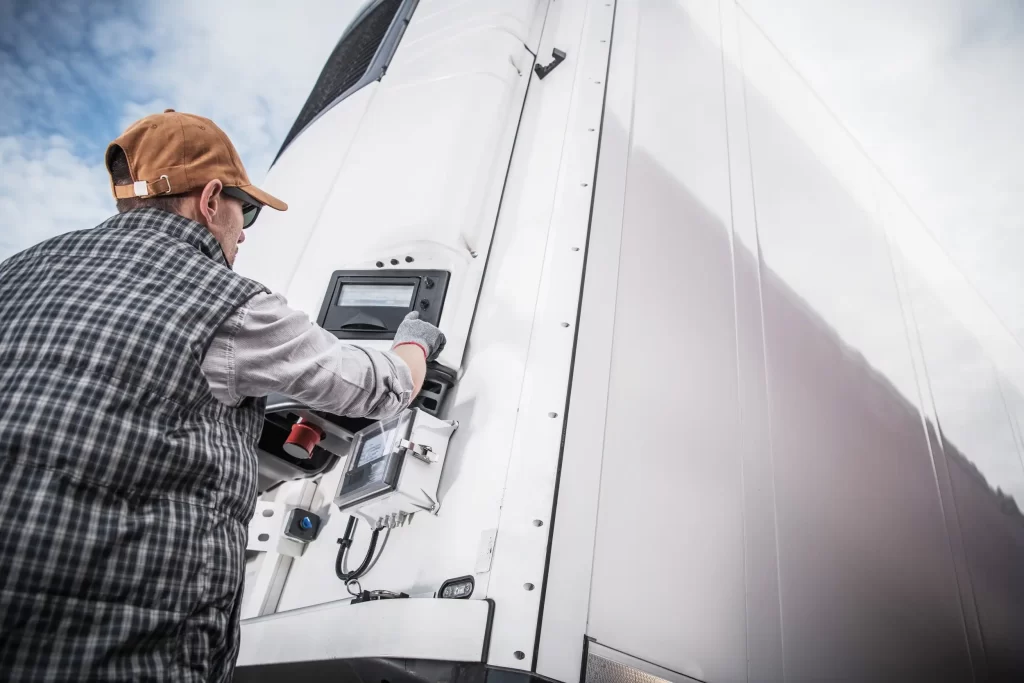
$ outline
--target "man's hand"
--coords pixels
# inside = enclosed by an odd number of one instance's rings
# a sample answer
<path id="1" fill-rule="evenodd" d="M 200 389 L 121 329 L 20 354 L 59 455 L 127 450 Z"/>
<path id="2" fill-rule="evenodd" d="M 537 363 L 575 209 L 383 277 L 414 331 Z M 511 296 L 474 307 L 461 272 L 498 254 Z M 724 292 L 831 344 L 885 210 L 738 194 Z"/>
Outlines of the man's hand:
<path id="1" fill-rule="evenodd" d="M 427 361 L 436 359 L 445 346 L 446 340 L 444 334 L 436 327 L 424 321 L 420 320 L 418 312 L 413 311 L 408 314 L 397 330 L 392 348 L 394 353 L 406 363 L 412 374 L 414 386 L 414 396 L 418 395 L 425 377 Z"/>
<path id="2" fill-rule="evenodd" d="M 415 345 L 421 348 L 427 362 L 436 360 L 446 344 L 445 335 L 435 326 L 419 319 L 418 311 L 412 311 L 405 318 L 397 330 L 394 338 L 393 349 L 403 345 Z"/>

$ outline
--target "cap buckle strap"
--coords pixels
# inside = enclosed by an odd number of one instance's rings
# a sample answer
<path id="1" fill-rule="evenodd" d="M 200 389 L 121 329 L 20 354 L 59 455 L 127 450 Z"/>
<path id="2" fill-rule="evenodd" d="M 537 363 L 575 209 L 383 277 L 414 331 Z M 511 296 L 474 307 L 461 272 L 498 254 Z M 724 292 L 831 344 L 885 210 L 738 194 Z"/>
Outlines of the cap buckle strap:
<path id="1" fill-rule="evenodd" d="M 167 175 L 161 175 L 160 178 L 152 183 L 153 189 L 150 191 L 150 183 L 143 180 L 133 182 L 133 189 L 135 197 L 148 197 L 154 195 L 170 194 L 171 190 L 171 185 Z M 166 189 L 157 189 L 157 185 L 162 181 L 166 184 Z"/>

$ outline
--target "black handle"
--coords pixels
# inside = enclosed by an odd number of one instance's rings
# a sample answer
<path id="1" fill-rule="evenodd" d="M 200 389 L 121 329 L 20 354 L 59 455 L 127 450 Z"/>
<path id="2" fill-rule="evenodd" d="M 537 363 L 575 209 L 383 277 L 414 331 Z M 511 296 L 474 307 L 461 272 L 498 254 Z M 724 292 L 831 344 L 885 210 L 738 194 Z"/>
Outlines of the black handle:
<path id="1" fill-rule="evenodd" d="M 553 60 L 547 65 L 536 64 L 534 70 L 540 80 L 544 78 L 561 63 L 565 60 L 567 54 L 563 51 L 556 48 L 552 50 L 552 56 Z"/>

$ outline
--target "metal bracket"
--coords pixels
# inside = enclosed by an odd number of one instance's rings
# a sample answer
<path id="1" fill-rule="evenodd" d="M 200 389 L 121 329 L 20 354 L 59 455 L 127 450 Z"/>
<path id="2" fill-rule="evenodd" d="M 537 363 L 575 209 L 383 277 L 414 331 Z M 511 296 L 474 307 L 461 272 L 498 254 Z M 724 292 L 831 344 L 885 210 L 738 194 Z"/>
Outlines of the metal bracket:
<path id="1" fill-rule="evenodd" d="M 364 590 L 360 590 L 360 592 L 353 597 L 350 604 L 358 604 L 364 602 L 371 601 L 397 599 L 408 598 L 408 594 L 400 592 L 396 592 L 384 590 L 376 590 L 370 591 Z"/>
<path id="2" fill-rule="evenodd" d="M 312 511 L 299 507 L 292 509 L 288 519 L 282 530 L 283 535 L 292 540 L 302 543 L 308 543 L 316 540 L 323 525 L 321 517 Z"/>
<path id="3" fill-rule="evenodd" d="M 552 56 L 553 60 L 547 65 L 536 64 L 534 70 L 539 79 L 543 79 L 561 63 L 565 60 L 567 54 L 563 51 L 556 48 L 552 50 Z"/>
<path id="4" fill-rule="evenodd" d="M 254 514 L 248 525 L 248 535 L 247 550 L 251 550 L 264 552 L 275 550 L 279 541 L 287 507 L 284 503 L 259 501 L 258 500 Z"/>

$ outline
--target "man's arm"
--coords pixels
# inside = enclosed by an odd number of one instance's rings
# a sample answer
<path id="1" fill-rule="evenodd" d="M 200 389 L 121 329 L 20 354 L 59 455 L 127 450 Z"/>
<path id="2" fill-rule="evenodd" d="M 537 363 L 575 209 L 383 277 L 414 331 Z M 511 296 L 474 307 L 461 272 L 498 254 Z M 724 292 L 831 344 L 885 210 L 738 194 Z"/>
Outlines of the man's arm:
<path id="1" fill-rule="evenodd" d="M 429 339 L 416 334 L 418 342 L 398 345 L 393 351 L 383 352 L 342 343 L 328 332 L 313 324 L 305 314 L 289 307 L 283 296 L 276 294 L 259 294 L 238 310 L 218 330 L 202 365 L 214 396 L 228 405 L 236 405 L 245 396 L 260 396 L 275 392 L 284 394 L 316 409 L 349 416 L 382 418 L 396 414 L 409 405 L 421 387 L 426 369 L 426 356 L 432 352 Z"/>
<path id="2" fill-rule="evenodd" d="M 410 370 L 414 387 L 413 392 L 414 397 L 418 394 L 421 388 L 425 377 L 426 369 L 426 358 L 424 353 L 418 346 L 406 344 L 398 346 L 392 349 L 392 352 L 404 361 Z"/>

